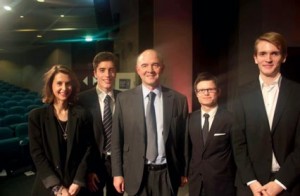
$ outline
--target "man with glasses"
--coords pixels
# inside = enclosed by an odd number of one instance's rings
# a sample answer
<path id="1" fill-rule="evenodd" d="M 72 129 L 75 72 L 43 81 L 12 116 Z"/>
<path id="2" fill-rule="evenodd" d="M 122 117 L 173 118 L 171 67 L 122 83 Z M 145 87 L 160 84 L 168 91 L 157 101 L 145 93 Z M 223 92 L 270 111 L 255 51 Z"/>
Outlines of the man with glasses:
<path id="1" fill-rule="evenodd" d="M 213 75 L 204 71 L 198 75 L 194 83 L 194 89 L 199 102 L 202 108 L 192 113 L 191 113 L 187 121 L 186 140 L 186 153 L 185 153 L 187 162 L 186 173 L 188 177 L 189 185 L 189 195 L 195 195 L 199 196 L 210 195 L 235 196 L 234 180 L 235 172 L 235 167 L 231 145 L 231 132 L 233 119 L 229 112 L 220 106 L 219 107 L 217 102 L 221 92 L 218 85 L 217 78 Z"/>

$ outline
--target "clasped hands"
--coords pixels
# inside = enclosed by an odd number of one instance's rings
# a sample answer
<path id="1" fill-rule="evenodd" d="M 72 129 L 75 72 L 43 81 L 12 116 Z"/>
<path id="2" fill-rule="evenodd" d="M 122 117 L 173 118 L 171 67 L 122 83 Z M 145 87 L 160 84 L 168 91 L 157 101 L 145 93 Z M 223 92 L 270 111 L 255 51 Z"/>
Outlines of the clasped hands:
<path id="1" fill-rule="evenodd" d="M 80 186 L 76 184 L 72 183 L 74 184 L 71 184 L 69 188 L 64 187 L 62 186 L 58 193 L 55 195 L 60 196 L 76 196 L 78 193 L 80 189 Z"/>
<path id="2" fill-rule="evenodd" d="M 253 194 L 253 196 L 275 196 L 282 192 L 283 190 L 283 189 L 280 185 L 273 181 L 271 181 L 266 184 L 262 186 L 258 181 L 251 183 L 249 186 Z"/>

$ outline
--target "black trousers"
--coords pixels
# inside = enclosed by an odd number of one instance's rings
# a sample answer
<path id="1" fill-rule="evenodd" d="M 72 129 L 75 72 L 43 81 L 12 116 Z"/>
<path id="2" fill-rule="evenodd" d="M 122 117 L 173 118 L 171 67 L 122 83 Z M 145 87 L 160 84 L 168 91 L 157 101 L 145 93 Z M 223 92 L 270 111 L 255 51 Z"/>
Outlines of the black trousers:
<path id="1" fill-rule="evenodd" d="M 114 187 L 113 184 L 113 180 L 111 168 L 111 157 L 106 155 L 104 155 L 104 166 L 103 170 L 101 174 L 97 174 L 100 181 L 100 183 L 98 183 L 98 186 L 99 190 L 95 192 L 92 192 L 85 188 L 82 190 L 82 195 L 87 196 L 105 196 L 103 195 L 110 196 L 122 196 L 123 194 L 118 193 Z M 106 193 L 105 195 L 103 189 L 104 187 L 105 185 Z"/>

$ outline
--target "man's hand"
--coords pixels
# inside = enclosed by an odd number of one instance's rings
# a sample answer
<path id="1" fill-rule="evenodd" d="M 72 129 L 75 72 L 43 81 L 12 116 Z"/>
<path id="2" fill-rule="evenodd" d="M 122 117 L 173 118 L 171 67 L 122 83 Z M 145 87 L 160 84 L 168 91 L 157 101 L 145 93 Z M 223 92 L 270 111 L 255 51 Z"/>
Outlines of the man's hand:
<path id="1" fill-rule="evenodd" d="M 260 188 L 259 191 L 263 193 L 263 191 L 266 195 L 271 196 L 275 196 L 282 192 L 283 190 L 283 189 L 280 185 L 273 181 L 271 181 Z"/>
<path id="2" fill-rule="evenodd" d="M 249 185 L 249 186 L 253 194 L 253 196 L 262 196 L 265 194 L 263 194 L 261 189 L 262 185 L 257 181 L 253 182 Z"/>
<path id="3" fill-rule="evenodd" d="M 98 191 L 98 187 L 97 185 L 100 181 L 96 173 L 89 173 L 88 176 L 88 182 L 87 184 L 88 188 L 91 192 L 95 192 Z"/>
<path id="4" fill-rule="evenodd" d="M 180 184 L 181 187 L 185 186 L 188 182 L 188 178 L 185 176 L 181 176 L 181 186 Z"/>
<path id="5" fill-rule="evenodd" d="M 78 193 L 80 189 L 80 186 L 77 184 L 72 183 L 69 188 L 68 191 L 71 196 L 76 196 Z"/>
<path id="6" fill-rule="evenodd" d="M 121 176 L 115 176 L 113 182 L 115 188 L 119 193 L 123 193 L 125 191 L 124 188 L 124 178 Z"/>
<path id="7" fill-rule="evenodd" d="M 64 187 L 62 187 L 57 194 L 57 196 L 70 196 L 70 194 L 68 188 Z"/>

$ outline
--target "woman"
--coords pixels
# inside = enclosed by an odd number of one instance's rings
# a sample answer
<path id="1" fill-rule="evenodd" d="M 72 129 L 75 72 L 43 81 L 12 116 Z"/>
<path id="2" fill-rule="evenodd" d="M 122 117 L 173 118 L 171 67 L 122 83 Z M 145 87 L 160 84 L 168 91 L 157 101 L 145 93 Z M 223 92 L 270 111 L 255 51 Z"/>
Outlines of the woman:
<path id="1" fill-rule="evenodd" d="M 60 65 L 55 65 L 44 75 L 43 102 L 47 104 L 45 107 L 33 110 L 29 115 L 29 124 L 30 152 L 37 171 L 37 175 L 33 186 L 32 195 L 44 196 L 49 195 L 77 195 L 81 187 L 85 185 L 85 181 L 87 169 L 87 158 L 89 155 L 91 146 L 92 126 L 90 115 L 81 107 L 75 104 L 76 96 L 79 90 L 79 83 L 74 73 L 67 67 Z"/>

